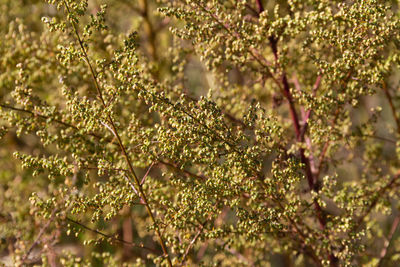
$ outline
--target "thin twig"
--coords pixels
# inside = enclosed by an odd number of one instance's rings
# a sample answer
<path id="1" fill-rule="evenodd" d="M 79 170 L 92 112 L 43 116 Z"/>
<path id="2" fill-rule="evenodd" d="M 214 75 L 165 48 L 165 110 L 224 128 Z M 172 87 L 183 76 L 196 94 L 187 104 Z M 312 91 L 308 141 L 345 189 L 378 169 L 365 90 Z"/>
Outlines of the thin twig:
<path id="1" fill-rule="evenodd" d="M 131 187 L 131 188 L 139 198 L 143 201 L 141 198 L 140 194 L 138 192 L 134 186 L 131 181 L 125 173 L 124 172 L 123 176 L 127 182 Z"/>
<path id="2" fill-rule="evenodd" d="M 395 185 L 398 180 L 400 177 L 400 172 L 398 172 L 398 173 L 394 175 L 392 179 L 384 186 L 379 189 L 376 193 L 371 203 L 367 208 L 365 212 L 360 216 L 359 216 L 351 230 L 351 231 L 355 231 L 360 227 L 366 216 L 368 216 L 378 202 L 380 197 L 388 190 L 394 185 Z"/>
<path id="3" fill-rule="evenodd" d="M 385 137 L 378 136 L 372 135 L 363 134 L 359 136 L 361 137 L 365 137 L 369 138 L 376 139 L 384 141 L 395 144 L 397 143 L 396 141 Z"/>
<path id="4" fill-rule="evenodd" d="M 162 249 L 163 253 L 167 260 L 168 266 L 172 267 L 172 263 L 164 240 L 161 234 L 155 218 L 152 211 L 146 196 L 138 178 L 134 170 L 132 163 L 128 154 L 125 147 L 122 142 L 113 119 L 110 114 L 107 113 L 107 118 L 115 135 L 119 145 L 122 153 L 128 165 L 131 175 L 132 175 L 138 189 L 141 198 L 145 204 L 146 209 L 149 216 L 152 222 L 155 227 L 155 231 Z M 78 29 L 74 21 L 71 20 L 70 22 L 73 26 L 74 32 L 78 41 L 84 58 L 86 62 L 91 73 L 96 90 L 99 98 L 104 108 L 108 107 L 107 106 L 104 100 L 100 86 L 97 80 L 97 76 L 93 67 L 82 40 L 79 34 Z M 65 0 L 63 2 L 66 9 L 69 15 L 71 13 L 68 4 Z"/>
<path id="5" fill-rule="evenodd" d="M 57 209 L 54 209 L 52 212 L 50 217 L 46 224 L 42 227 L 37 237 L 34 242 L 30 247 L 22 259 L 22 262 L 25 262 L 29 256 L 32 251 L 34 247 L 40 243 L 40 240 L 42 236 L 50 225 L 54 219 L 57 211 Z"/>
<path id="6" fill-rule="evenodd" d="M 316 248 L 314 248 L 312 243 L 311 243 L 307 242 L 307 238 L 306 234 L 302 232 L 300 228 L 297 224 L 296 221 L 285 213 L 284 214 L 284 215 L 288 221 L 295 230 L 297 234 L 296 237 L 299 237 L 301 241 L 303 244 L 307 244 L 309 243 L 309 248 L 310 246 L 311 250 L 309 250 L 307 254 L 312 258 L 317 266 L 322 266 L 321 259 L 319 259 L 315 252 Z M 285 210 L 285 209 L 280 201 L 274 197 L 272 197 L 272 200 L 276 203 L 277 203 L 279 207 L 283 210 Z"/>
<path id="7" fill-rule="evenodd" d="M 257 49 L 253 47 L 249 47 L 249 52 L 252 57 L 266 70 L 268 75 L 270 75 L 276 84 L 280 87 L 280 84 L 271 71 L 269 67 L 270 66 L 272 66 L 272 63 L 267 60 Z M 232 30 L 231 26 L 225 23 L 221 22 L 221 20 L 211 11 L 196 1 L 193 2 L 204 11 L 209 14 L 209 16 L 215 20 L 219 25 L 233 37 L 240 39 L 244 39 L 242 38 L 244 37 L 237 32 L 238 31 Z"/>
<path id="8" fill-rule="evenodd" d="M 152 168 L 156 163 L 157 162 L 153 162 L 148 169 L 142 179 L 140 184 L 143 185 L 147 177 L 150 172 L 150 171 Z"/>
<path id="9" fill-rule="evenodd" d="M 200 236 L 203 231 L 204 227 L 207 222 L 206 220 L 203 224 L 200 224 L 199 228 L 196 234 L 191 241 L 186 249 L 184 254 L 182 258 L 181 265 L 183 265 L 184 264 L 189 253 L 191 249 L 194 245 Z"/>
<path id="10" fill-rule="evenodd" d="M 150 251 L 154 253 L 155 251 L 154 249 L 144 246 L 143 243 L 139 243 L 139 244 L 126 241 L 122 239 L 115 237 L 116 236 L 106 234 L 95 229 L 89 227 L 69 217 L 67 217 L 66 220 L 71 222 L 85 229 L 95 233 L 112 240 L 116 242 L 117 242 L 128 245 L 134 247 L 142 248 Z"/>
<path id="11" fill-rule="evenodd" d="M 160 160 L 158 160 L 158 164 L 159 163 L 166 166 L 170 167 L 177 171 L 181 172 L 185 175 L 189 177 L 193 177 L 200 180 L 206 180 L 207 178 L 203 176 L 201 176 L 191 172 L 184 169 L 182 169 L 172 163 L 166 161 Z"/>
<path id="12" fill-rule="evenodd" d="M 233 115 L 226 112 L 222 110 L 221 109 L 221 113 L 228 119 L 233 123 L 234 123 L 244 128 L 253 129 L 255 128 L 252 126 L 247 125 L 241 120 L 237 118 Z M 199 101 L 198 99 L 187 94 L 184 94 L 184 97 L 189 100 L 193 102 L 193 103 L 197 103 Z"/>
<path id="13" fill-rule="evenodd" d="M 59 124 L 69 128 L 72 128 L 79 131 L 79 128 L 76 126 L 66 122 L 49 117 L 50 116 L 43 115 L 39 113 L 25 109 L 7 105 L 3 104 L 0 104 L 0 107 L 24 113 L 30 114 L 34 117 L 38 117 L 45 120 L 51 119 L 53 121 Z M 103 138 L 101 136 L 94 133 L 88 133 L 88 135 L 90 135 L 98 139 L 99 139 Z"/>

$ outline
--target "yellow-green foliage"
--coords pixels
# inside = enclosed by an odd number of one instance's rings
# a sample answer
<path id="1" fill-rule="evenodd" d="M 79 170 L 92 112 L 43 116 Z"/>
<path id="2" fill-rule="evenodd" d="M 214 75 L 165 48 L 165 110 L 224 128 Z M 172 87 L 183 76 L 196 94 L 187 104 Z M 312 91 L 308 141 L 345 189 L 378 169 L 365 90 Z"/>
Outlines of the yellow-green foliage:
<path id="1" fill-rule="evenodd" d="M 200 0 L 56 0 L 42 1 L 0 0 L 0 262 L 11 266 L 398 266 L 400 262 L 399 208 L 400 166 L 400 116 L 399 112 L 400 14 L 397 1 L 325 1 Z"/>

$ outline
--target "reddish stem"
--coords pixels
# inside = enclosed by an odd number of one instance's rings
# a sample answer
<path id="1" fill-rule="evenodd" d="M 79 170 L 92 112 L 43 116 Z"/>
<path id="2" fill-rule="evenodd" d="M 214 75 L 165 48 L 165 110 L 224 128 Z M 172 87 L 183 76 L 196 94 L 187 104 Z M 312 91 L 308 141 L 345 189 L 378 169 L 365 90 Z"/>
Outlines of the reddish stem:
<path id="1" fill-rule="evenodd" d="M 261 0 L 256 0 L 257 6 L 258 6 L 258 10 L 259 14 L 263 12 L 264 10 L 263 4 L 262 4 Z"/>
<path id="2" fill-rule="evenodd" d="M 302 130 L 300 124 L 299 120 L 291 92 L 290 91 L 290 86 L 285 72 L 282 70 L 281 80 L 283 85 L 282 92 L 289 104 L 289 109 L 295 132 L 297 141 L 302 143 L 304 140 L 304 136 L 306 129 Z M 304 168 L 310 191 L 317 192 L 319 188 L 318 181 L 314 181 L 314 177 L 311 170 L 310 162 L 309 158 L 305 154 L 303 147 L 299 149 L 301 161 L 304 164 L 305 168 Z M 321 229 L 324 230 L 326 227 L 326 219 L 324 215 L 323 211 L 321 207 L 316 199 L 314 199 L 313 202 L 315 212 Z M 278 51 L 277 46 L 278 40 L 274 35 L 269 38 L 271 48 L 275 58 L 275 62 L 278 67 Z M 339 260 L 330 252 L 328 256 L 331 266 L 336 266 Z M 304 127 L 308 126 L 305 123 Z"/>

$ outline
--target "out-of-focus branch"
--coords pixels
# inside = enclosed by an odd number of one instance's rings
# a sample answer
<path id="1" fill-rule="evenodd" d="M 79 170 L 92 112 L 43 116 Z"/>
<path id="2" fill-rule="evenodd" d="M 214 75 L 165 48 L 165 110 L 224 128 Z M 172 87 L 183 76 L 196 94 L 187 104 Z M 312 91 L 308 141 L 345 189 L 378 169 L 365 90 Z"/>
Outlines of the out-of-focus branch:
<path id="1" fill-rule="evenodd" d="M 382 89 L 384 92 L 389 104 L 391 111 L 397 127 L 397 132 L 400 136 L 400 119 L 397 114 L 396 109 L 394 105 L 392 97 L 389 91 L 385 82 L 383 82 L 382 85 Z"/>
<path id="2" fill-rule="evenodd" d="M 258 9 L 258 12 L 259 14 L 263 12 L 264 10 L 263 3 L 262 5 L 262 0 L 256 0 L 257 5 Z"/>
<path id="3" fill-rule="evenodd" d="M 379 267 L 383 266 L 383 263 L 386 256 L 389 248 L 393 240 L 394 235 L 398 228 L 400 221 L 400 214 L 398 214 L 394 219 L 392 224 L 388 235 L 386 241 L 385 239 L 384 245 L 380 253 L 380 257 L 379 262 L 377 266 Z"/>
<path id="4" fill-rule="evenodd" d="M 139 0 L 140 9 L 140 13 L 144 21 L 144 29 L 148 39 L 148 51 L 153 60 L 156 61 L 158 60 L 158 55 L 156 47 L 156 33 L 154 29 L 153 25 L 151 21 L 150 14 L 149 5 L 147 0 Z"/>

